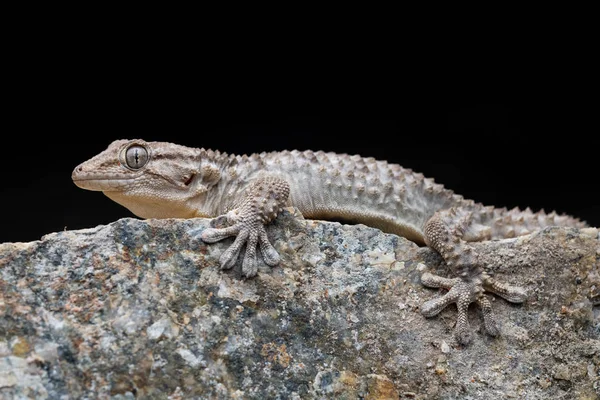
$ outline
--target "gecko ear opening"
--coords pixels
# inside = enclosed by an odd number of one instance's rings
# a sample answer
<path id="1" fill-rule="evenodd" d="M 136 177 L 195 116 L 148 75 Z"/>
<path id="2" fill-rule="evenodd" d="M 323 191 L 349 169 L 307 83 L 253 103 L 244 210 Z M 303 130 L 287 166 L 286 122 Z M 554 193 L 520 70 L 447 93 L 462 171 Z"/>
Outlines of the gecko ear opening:
<path id="1" fill-rule="evenodd" d="M 187 180 L 185 180 L 184 184 L 185 186 L 189 186 L 193 181 L 196 175 L 195 173 L 192 173 Z"/>
<path id="2" fill-rule="evenodd" d="M 182 184 L 186 187 L 190 187 L 196 194 L 200 194 L 207 191 L 219 181 L 221 177 L 221 173 L 215 166 L 208 164 L 203 164 L 199 170 L 192 171 L 189 176 L 185 175 L 183 178 Z"/>

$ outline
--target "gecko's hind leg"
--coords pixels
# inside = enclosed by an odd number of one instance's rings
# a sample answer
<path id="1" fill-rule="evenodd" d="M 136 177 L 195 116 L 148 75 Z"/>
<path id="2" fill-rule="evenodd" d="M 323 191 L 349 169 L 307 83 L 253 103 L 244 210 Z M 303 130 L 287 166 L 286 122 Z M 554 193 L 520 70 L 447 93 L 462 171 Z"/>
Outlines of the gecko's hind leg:
<path id="1" fill-rule="evenodd" d="M 449 209 L 437 213 L 426 223 L 424 231 L 427 245 L 439 252 L 448 266 L 459 277 L 451 279 L 438 276 L 427 272 L 422 275 L 421 280 L 425 286 L 449 289 L 448 293 L 438 298 L 425 302 L 421 308 L 421 313 L 428 318 L 436 315 L 450 304 L 456 303 L 458 311 L 455 333 L 458 342 L 464 345 L 470 341 L 470 331 L 467 313 L 469 303 L 476 302 L 480 306 L 483 316 L 485 330 L 492 336 L 498 336 L 500 331 L 496 322 L 489 299 L 484 295 L 485 291 L 494 293 L 513 303 L 520 303 L 525 301 L 527 295 L 524 289 L 498 282 L 484 272 L 476 252 L 470 245 L 461 239 L 471 220 L 470 214 L 453 209 Z"/>

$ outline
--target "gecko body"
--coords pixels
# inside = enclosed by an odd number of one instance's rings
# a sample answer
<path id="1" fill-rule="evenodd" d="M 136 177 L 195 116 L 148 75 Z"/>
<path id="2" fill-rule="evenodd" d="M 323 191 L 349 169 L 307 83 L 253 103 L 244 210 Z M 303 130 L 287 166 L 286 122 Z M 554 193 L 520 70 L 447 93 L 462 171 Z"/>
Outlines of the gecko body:
<path id="1" fill-rule="evenodd" d="M 420 279 L 425 286 L 447 288 L 449 293 L 422 304 L 421 311 L 425 316 L 434 316 L 450 304 L 457 303 L 456 338 L 465 345 L 470 339 L 466 310 L 471 302 L 477 302 L 481 307 L 487 332 L 494 336 L 500 334 L 484 291 L 495 293 L 512 302 L 519 303 L 527 299 L 524 289 L 499 282 L 487 275 L 469 242 L 515 237 L 552 225 L 584 227 L 585 223 L 569 216 L 515 209 L 510 211 L 488 206 L 466 199 L 432 180 L 399 165 L 360 156 L 318 151 L 282 151 L 240 156 L 162 142 L 147 142 L 137 139 L 114 141 L 106 150 L 75 168 L 71 178 L 81 188 L 100 191 L 141 218 L 166 218 L 225 217 L 230 225 L 224 228 L 207 228 L 202 233 L 202 239 L 209 244 L 231 236 L 237 237 L 220 258 L 222 268 L 231 268 L 246 245 L 242 268 L 244 276 L 251 277 L 257 274 L 257 248 L 267 264 L 272 266 L 279 263 L 279 255 L 267 238 L 265 227 L 286 206 L 294 206 L 307 218 L 360 223 L 405 237 L 421 245 L 427 245 L 439 253 L 456 277 L 448 279 L 425 272 Z"/>

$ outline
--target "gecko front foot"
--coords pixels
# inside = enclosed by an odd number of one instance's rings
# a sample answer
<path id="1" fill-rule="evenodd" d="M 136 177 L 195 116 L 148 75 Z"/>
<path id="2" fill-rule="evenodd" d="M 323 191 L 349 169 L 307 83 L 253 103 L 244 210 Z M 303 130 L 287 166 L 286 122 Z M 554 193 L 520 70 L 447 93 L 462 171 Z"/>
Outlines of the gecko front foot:
<path id="1" fill-rule="evenodd" d="M 492 336 L 498 336 L 500 332 L 493 314 L 491 304 L 485 295 L 484 291 L 495 293 L 513 303 L 520 303 L 526 300 L 526 293 L 524 289 L 498 282 L 483 272 L 471 277 L 449 279 L 426 272 L 421 276 L 421 282 L 428 287 L 443 288 L 450 290 L 445 295 L 425 302 L 421 308 L 421 313 L 428 318 L 436 315 L 453 302 L 457 304 L 458 313 L 455 331 L 455 335 L 458 342 L 464 345 L 468 344 L 471 338 L 467 312 L 470 304 L 475 301 L 481 308 L 485 330 Z"/>
<path id="2" fill-rule="evenodd" d="M 264 225 L 259 221 L 250 221 L 246 220 L 225 228 L 208 228 L 204 230 L 201 237 L 204 242 L 211 243 L 216 242 L 231 236 L 237 236 L 232 245 L 221 255 L 220 259 L 221 269 L 228 269 L 233 267 L 240 253 L 242 246 L 246 243 L 246 251 L 242 265 L 242 273 L 249 278 L 257 274 L 256 249 L 257 245 L 259 246 L 261 253 L 266 264 L 273 266 L 277 265 L 280 259 L 278 253 L 268 240 L 267 234 Z"/>
<path id="3" fill-rule="evenodd" d="M 264 178 L 253 182 L 248 188 L 245 196 L 240 205 L 225 215 L 217 218 L 225 218 L 231 225 L 224 228 L 207 228 L 202 233 L 201 238 L 204 242 L 213 243 L 232 236 L 236 236 L 235 242 L 220 256 L 221 269 L 228 269 L 234 266 L 244 244 L 246 244 L 246 250 L 242 265 L 242 274 L 248 277 L 256 276 L 257 272 L 256 250 L 258 245 L 266 265 L 273 266 L 278 264 L 280 260 L 279 254 L 269 241 L 264 225 L 274 219 L 285 204 L 289 193 L 289 185 L 283 180 L 276 178 Z"/>

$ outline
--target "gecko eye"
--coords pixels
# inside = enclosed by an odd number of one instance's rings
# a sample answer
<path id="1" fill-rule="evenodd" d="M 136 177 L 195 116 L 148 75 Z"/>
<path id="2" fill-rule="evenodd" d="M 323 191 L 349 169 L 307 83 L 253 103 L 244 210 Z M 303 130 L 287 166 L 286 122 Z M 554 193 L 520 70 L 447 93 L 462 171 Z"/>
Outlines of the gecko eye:
<path id="1" fill-rule="evenodd" d="M 148 152 L 143 146 L 135 144 L 137 145 L 133 145 L 126 150 L 125 159 L 127 166 L 132 169 L 139 169 L 143 167 L 147 163 L 148 159 Z"/>

